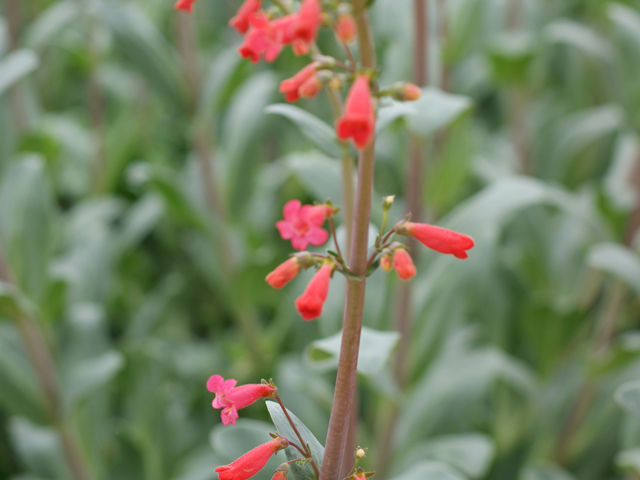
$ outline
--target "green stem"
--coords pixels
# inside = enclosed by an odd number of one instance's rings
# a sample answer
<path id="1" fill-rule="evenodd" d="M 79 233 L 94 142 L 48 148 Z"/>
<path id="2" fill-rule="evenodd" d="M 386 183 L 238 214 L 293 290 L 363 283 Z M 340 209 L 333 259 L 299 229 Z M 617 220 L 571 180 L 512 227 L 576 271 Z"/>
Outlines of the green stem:
<path id="1" fill-rule="evenodd" d="M 320 480 L 338 480 L 341 472 L 342 462 L 349 430 L 350 418 L 356 385 L 357 375 L 357 365 L 365 297 L 366 281 L 357 281 L 348 279 L 343 325 L 341 349 L 334 396 Z M 353 234 L 350 253 L 350 268 L 358 275 L 364 277 L 367 267 L 368 234 L 371 208 L 374 171 L 375 148 L 373 140 L 371 145 L 360 154 L 355 208 L 353 222 Z M 362 3 L 354 1 L 362 64 L 364 68 L 375 69 L 375 58 L 373 44 L 366 12 Z"/>

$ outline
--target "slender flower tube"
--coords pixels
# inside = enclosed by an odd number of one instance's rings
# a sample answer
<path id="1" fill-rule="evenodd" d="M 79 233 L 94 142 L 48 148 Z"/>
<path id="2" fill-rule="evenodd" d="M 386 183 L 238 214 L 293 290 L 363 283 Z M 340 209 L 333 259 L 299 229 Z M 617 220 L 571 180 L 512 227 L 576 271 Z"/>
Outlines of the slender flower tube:
<path id="1" fill-rule="evenodd" d="M 246 0 L 240 8 L 235 16 L 229 21 L 229 25 L 239 31 L 240 33 L 245 34 L 249 30 L 251 18 L 259 11 L 262 5 L 262 0 Z"/>
<path id="2" fill-rule="evenodd" d="M 276 289 L 279 289 L 283 287 L 297 276 L 300 271 L 301 267 L 299 260 L 295 257 L 292 257 L 280 265 L 273 271 L 267 275 L 266 280 L 269 285 Z"/>
<path id="3" fill-rule="evenodd" d="M 175 4 L 174 8 L 178 10 L 181 10 L 186 11 L 191 13 L 193 9 L 193 4 L 194 4 L 196 0 L 178 0 Z"/>
<path id="4" fill-rule="evenodd" d="M 325 205 L 306 205 L 302 206 L 300 200 L 291 200 L 283 208 L 284 220 L 279 221 L 275 224 L 284 240 L 291 240 L 293 248 L 300 250 L 305 250 L 309 244 L 316 246 L 323 245 L 328 239 L 329 235 L 327 231 L 321 228 L 327 217 L 330 213 L 331 209 Z"/>
<path id="5" fill-rule="evenodd" d="M 416 273 L 416 269 L 409 254 L 405 248 L 399 247 L 401 248 L 396 248 L 393 252 L 393 265 L 399 278 L 405 281 L 409 280 L 414 277 Z"/>
<path id="6" fill-rule="evenodd" d="M 468 258 L 467 250 L 473 248 L 474 242 L 472 238 L 466 235 L 432 225 L 406 222 L 397 229 L 397 234 L 412 236 L 429 248 L 444 254 L 452 254 L 456 257 L 462 259 Z"/>
<path id="7" fill-rule="evenodd" d="M 296 102 L 300 97 L 299 90 L 304 83 L 315 75 L 319 62 L 312 62 L 301 70 L 294 76 L 281 82 L 279 90 L 280 92 L 285 94 L 285 97 L 288 102 Z"/>
<path id="8" fill-rule="evenodd" d="M 289 446 L 288 439 L 278 437 L 253 449 L 242 456 L 230 464 L 216 468 L 215 472 L 219 474 L 219 480 L 245 480 L 253 476 L 261 469 L 262 469 L 272 455 Z"/>
<path id="9" fill-rule="evenodd" d="M 295 302 L 298 311 L 305 321 L 309 321 L 319 317 L 322 313 L 324 303 L 328 295 L 331 276 L 335 267 L 334 262 L 330 260 L 325 262 L 312 279 L 307 286 L 303 294 Z"/>
<path id="10" fill-rule="evenodd" d="M 369 82 L 369 77 L 365 75 L 360 75 L 353 84 L 346 99 L 344 114 L 337 122 L 336 127 L 337 136 L 342 140 L 353 138 L 354 142 L 359 149 L 365 149 L 370 143 L 373 138 L 375 130 L 375 117 Z"/>
<path id="11" fill-rule="evenodd" d="M 213 408 L 222 409 L 221 415 L 222 423 L 225 425 L 231 424 L 235 425 L 238 415 L 237 411 L 250 405 L 261 398 L 275 398 L 277 391 L 272 385 L 264 384 L 249 384 L 236 387 L 237 381 L 234 379 L 225 380 L 219 375 L 212 375 L 207 382 L 207 389 L 216 395 L 212 403 Z"/>

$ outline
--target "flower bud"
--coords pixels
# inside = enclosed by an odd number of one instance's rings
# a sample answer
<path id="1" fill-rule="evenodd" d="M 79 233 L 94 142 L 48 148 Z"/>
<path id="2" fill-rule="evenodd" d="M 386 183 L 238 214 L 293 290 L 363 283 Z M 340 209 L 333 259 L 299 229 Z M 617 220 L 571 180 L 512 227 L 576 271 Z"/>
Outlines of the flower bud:
<path id="1" fill-rule="evenodd" d="M 388 211 L 391 207 L 393 204 L 395 199 L 395 195 L 388 195 L 390 196 L 383 197 L 382 206 L 382 207 L 384 211 Z"/>
<path id="2" fill-rule="evenodd" d="M 302 84 L 298 90 L 299 97 L 309 98 L 313 98 L 323 89 L 323 84 L 318 74 L 315 74 L 308 79 Z"/>
<path id="3" fill-rule="evenodd" d="M 383 271 L 387 272 L 391 271 L 393 266 L 391 253 L 387 250 L 385 249 L 381 258 L 380 259 L 380 265 Z"/>
<path id="4" fill-rule="evenodd" d="M 399 278 L 405 281 L 409 280 L 414 277 L 416 273 L 416 269 L 408 252 L 404 247 L 399 247 L 401 248 L 396 248 L 393 252 L 393 265 Z"/>
<path id="5" fill-rule="evenodd" d="M 399 90 L 396 99 L 403 101 L 414 101 L 419 99 L 422 94 L 422 90 L 416 85 L 412 83 L 405 83 Z"/>
<path id="6" fill-rule="evenodd" d="M 355 458 L 359 460 L 360 459 L 364 458 L 366 454 L 365 450 L 361 448 L 358 448 L 355 453 Z"/>
<path id="7" fill-rule="evenodd" d="M 337 37 L 341 40 L 346 43 L 350 43 L 354 41 L 356 37 L 357 33 L 357 26 L 355 20 L 351 14 L 342 14 L 337 19 L 335 28 Z"/>

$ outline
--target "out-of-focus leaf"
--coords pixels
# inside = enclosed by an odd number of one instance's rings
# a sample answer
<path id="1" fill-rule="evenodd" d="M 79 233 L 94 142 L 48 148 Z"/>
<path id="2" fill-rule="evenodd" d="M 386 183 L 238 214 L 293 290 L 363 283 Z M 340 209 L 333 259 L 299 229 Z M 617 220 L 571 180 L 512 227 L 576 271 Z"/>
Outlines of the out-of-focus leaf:
<path id="1" fill-rule="evenodd" d="M 22 317 L 27 315 L 32 316 L 35 311 L 35 307 L 25 298 L 21 294 L 13 285 L 0 281 L 0 319 L 4 318 L 8 319 L 17 320 Z"/>
<path id="2" fill-rule="evenodd" d="M 291 412 L 287 410 L 291 418 L 303 439 L 310 449 L 311 453 L 318 468 L 322 467 L 321 466 L 324 453 L 324 448 L 315 437 L 301 421 Z M 271 417 L 279 434 L 299 444 L 297 436 L 287 419 L 278 403 L 271 401 L 267 401 L 266 403 Z M 291 470 L 296 480 L 315 480 L 315 475 L 311 466 L 309 465 L 300 466 L 296 465 L 291 465 Z M 293 447 L 288 447 L 285 451 L 288 460 L 300 458 L 300 453 Z"/>
<path id="3" fill-rule="evenodd" d="M 0 63 L 0 95 L 4 94 L 10 87 L 23 78 L 37 69 L 39 64 L 39 59 L 37 55 L 34 51 L 27 49 L 22 49 L 13 52 L 3 59 Z"/>
<path id="4" fill-rule="evenodd" d="M 124 359 L 121 353 L 114 351 L 110 351 L 96 357 L 86 360 L 75 366 L 68 374 L 64 381 L 65 387 L 63 390 L 64 394 L 64 401 L 69 408 L 76 402 L 81 401 L 83 397 L 87 396 L 103 388 L 124 366 Z"/>
<path id="5" fill-rule="evenodd" d="M 628 38 L 632 39 L 637 46 L 639 53 L 640 51 L 640 15 L 637 10 L 617 2 L 611 2 L 606 5 L 608 16 L 613 22 Z"/>
<path id="6" fill-rule="evenodd" d="M 295 153 L 288 156 L 283 159 L 286 168 L 290 170 L 316 200 L 320 202 L 330 199 L 337 205 L 341 205 L 342 201 L 341 180 L 341 166 L 339 161 L 328 158 L 317 152 L 313 151 L 305 153 Z"/>
<path id="7" fill-rule="evenodd" d="M 411 104 L 417 113 L 407 117 L 409 131 L 420 136 L 426 136 L 435 132 L 440 129 L 448 126 L 463 115 L 471 110 L 472 104 L 471 100 L 465 96 L 451 94 L 432 87 L 428 87 L 423 89 L 421 98 Z"/>
<path id="8" fill-rule="evenodd" d="M 164 213 L 164 205 L 161 198 L 157 195 L 153 194 L 148 194 L 133 205 L 126 214 L 123 220 L 123 225 L 119 240 L 119 248 L 123 250 L 134 248 L 150 232 L 160 219 Z"/>
<path id="9" fill-rule="evenodd" d="M 358 359 L 358 373 L 369 376 L 374 376 L 380 373 L 389 360 L 400 339 L 399 332 L 383 332 L 363 327 L 361 337 Z M 313 342 L 308 346 L 306 356 L 313 366 L 326 370 L 337 368 L 341 344 L 342 331 L 333 336 Z"/>
<path id="10" fill-rule="evenodd" d="M 615 276 L 622 280 L 640 295 L 640 259 L 636 253 L 629 249 L 621 245 L 612 243 L 603 243 L 593 246 L 590 250 L 587 257 L 587 262 L 590 267 L 600 270 Z"/>
<path id="11" fill-rule="evenodd" d="M 545 29 L 544 34 L 547 40 L 552 42 L 570 45 L 576 48 L 594 59 L 608 63 L 612 61 L 612 53 L 610 45 L 600 36 L 587 26 L 571 20 L 556 20 L 549 24 Z"/>
<path id="12" fill-rule="evenodd" d="M 603 182 L 605 191 L 615 207 L 624 210 L 631 210 L 636 203 L 636 198 L 640 193 L 633 188 L 631 181 L 636 162 L 640 154 L 640 143 L 636 134 L 631 132 L 626 132 L 619 136 L 616 144 L 614 156 Z"/>
<path id="13" fill-rule="evenodd" d="M 518 32 L 498 33 L 490 44 L 489 54 L 495 78 L 501 81 L 512 82 L 521 82 L 527 78 L 528 69 L 534 57 L 534 37 L 528 32 Z"/>
<path id="14" fill-rule="evenodd" d="M 79 18 L 81 13 L 81 4 L 73 0 L 63 0 L 54 3 L 37 18 L 29 27 L 26 33 L 26 45 L 36 50 L 42 50 L 54 43 L 57 36 L 63 32 Z"/>
<path id="15" fill-rule="evenodd" d="M 633 414 L 640 417 L 640 381 L 631 381 L 620 386 L 617 390 L 615 396 L 617 402 L 628 411 Z"/>
<path id="16" fill-rule="evenodd" d="M 619 452 L 615 459 L 617 466 L 622 469 L 628 469 L 633 470 L 636 474 L 640 474 L 640 448 L 633 448 L 631 449 L 627 449 Z"/>
<path id="17" fill-rule="evenodd" d="M 28 359 L 23 351 L 20 337 L 13 325 L 2 323 L 0 327 L 0 385 L 0 405 L 9 413 L 26 417 L 35 422 L 46 422 L 48 414 L 40 386 L 37 382 L 35 372 Z"/>
<path id="18" fill-rule="evenodd" d="M 45 478 L 69 478 L 70 473 L 67 467 L 59 439 L 59 435 L 51 428 L 38 426 L 21 417 L 12 417 L 9 426 L 9 432 L 14 446 L 20 459 L 30 471 Z"/>
<path id="19" fill-rule="evenodd" d="M 134 69 L 144 76 L 147 82 L 172 101 L 179 111 L 185 106 L 186 98 L 186 81 L 180 69 L 179 56 L 175 50 L 148 19 L 132 5 L 123 6 L 117 2 L 107 1 L 100 1 L 96 6 L 96 12 L 99 19 L 112 31 L 121 51 Z"/>
<path id="20" fill-rule="evenodd" d="M 54 209 L 53 196 L 44 169 L 42 159 L 33 155 L 15 161 L 6 173 L 0 186 L 0 232 L 2 236 L 4 255 L 19 286 L 26 294 L 37 299 L 43 292 L 47 282 L 49 258 L 54 247 Z"/>
<path id="21" fill-rule="evenodd" d="M 272 114 L 277 114 L 285 117 L 292 121 L 300 130 L 302 134 L 306 137 L 317 147 L 323 152 L 333 158 L 340 158 L 342 154 L 342 149 L 336 137 L 334 129 L 317 117 L 298 107 L 293 105 L 283 104 L 274 104 L 265 108 L 265 113 Z"/>
<path id="22" fill-rule="evenodd" d="M 404 472 L 391 478 L 391 480 L 413 480 L 417 479 L 426 480 L 465 480 L 465 477 L 460 474 L 446 464 L 438 461 L 424 461 L 416 464 Z"/>
<path id="23" fill-rule="evenodd" d="M 411 115 L 417 115 L 418 111 L 414 105 L 415 102 L 404 102 L 392 101 L 387 105 L 382 105 L 378 112 L 376 124 L 376 133 L 379 133 L 396 120 Z"/>
<path id="24" fill-rule="evenodd" d="M 436 438 L 417 445 L 413 448 L 408 457 L 407 464 L 413 460 L 426 459 L 441 461 L 453 466 L 470 478 L 483 478 L 486 474 L 496 453 L 494 445 L 490 438 L 484 434 L 466 434 L 445 436 Z"/>
<path id="25" fill-rule="evenodd" d="M 551 466 L 547 467 L 538 467 L 528 468 L 524 470 L 520 477 L 520 480 L 574 480 L 574 477 L 567 472 L 555 466 Z"/>
<path id="26" fill-rule="evenodd" d="M 175 476 L 170 479 L 172 480 L 216 480 L 218 477 L 215 470 L 221 463 L 211 452 L 209 448 L 208 447 L 191 455 L 189 457 L 179 469 L 179 473 Z"/>
<path id="27" fill-rule="evenodd" d="M 212 63 L 203 81 L 201 96 L 201 100 L 199 104 L 200 115 L 206 118 L 211 117 L 217 109 L 217 104 L 223 91 L 225 86 L 229 81 L 241 61 L 241 57 L 238 55 L 237 48 L 233 47 L 226 50 L 219 54 Z"/>

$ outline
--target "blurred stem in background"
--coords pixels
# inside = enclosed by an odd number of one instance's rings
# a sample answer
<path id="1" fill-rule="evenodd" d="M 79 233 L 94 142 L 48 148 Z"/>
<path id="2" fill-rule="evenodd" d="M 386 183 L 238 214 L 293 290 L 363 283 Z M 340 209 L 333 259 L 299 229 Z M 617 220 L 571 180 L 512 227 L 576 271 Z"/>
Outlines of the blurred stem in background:
<path id="1" fill-rule="evenodd" d="M 18 136 L 28 128 L 28 117 L 22 87 L 19 83 L 10 88 L 9 95 L 13 121 L 13 125 Z M 13 51 L 18 49 L 21 30 L 20 0 L 5 0 L 5 14 L 8 26 L 8 33 L 9 51 Z"/>
<path id="2" fill-rule="evenodd" d="M 396 352 L 394 372 L 397 384 L 401 391 L 406 389 L 408 377 L 406 361 L 411 335 L 411 303 L 413 286 L 413 282 L 400 282 L 395 295 L 395 314 L 394 318 L 395 328 L 400 334 L 400 342 Z M 424 183 L 425 140 L 415 135 L 411 135 L 409 142 L 409 157 L 405 177 L 405 190 L 407 211 L 411 213 L 412 222 L 421 222 L 423 217 L 422 200 L 424 196 Z M 414 0 L 413 14 L 414 25 L 413 68 L 412 82 L 421 87 L 426 86 L 428 82 L 429 40 L 429 24 L 427 0 Z M 385 478 L 392 457 L 393 443 L 393 437 L 399 412 L 399 405 L 396 403 L 391 407 L 381 428 L 378 443 L 378 460 L 377 471 Z M 418 242 L 413 237 L 408 237 L 406 244 L 413 258 L 417 259 L 419 250 L 417 246 Z"/>
<path id="3" fill-rule="evenodd" d="M 603 294 L 605 298 L 603 307 L 594 327 L 591 349 L 586 359 L 585 372 L 585 380 L 579 389 L 573 404 L 562 427 L 554 450 L 556 463 L 562 466 L 566 466 L 571 463 L 571 448 L 572 442 L 583 423 L 596 396 L 599 385 L 598 377 L 590 373 L 592 363 L 597 364 L 607 357 L 610 352 L 611 344 L 617 332 L 621 312 L 627 293 L 627 287 L 620 280 L 614 280 L 605 287 Z M 640 156 L 636 160 L 633 180 L 638 194 L 636 206 L 631 216 L 625 234 L 624 245 L 632 249 L 634 240 L 640 232 Z"/>
<path id="4" fill-rule="evenodd" d="M 365 298 L 368 240 L 375 161 L 375 139 L 371 139 L 371 145 L 359 154 L 358 175 L 353 222 L 353 236 L 350 248 L 350 267 L 362 280 L 348 279 L 340 355 L 334 394 L 323 462 L 319 480 L 337 480 L 341 473 L 351 420 L 351 414 L 357 382 L 357 365 Z M 357 26 L 361 63 L 364 69 L 375 69 L 376 61 L 372 35 L 364 1 L 353 0 Z"/>

